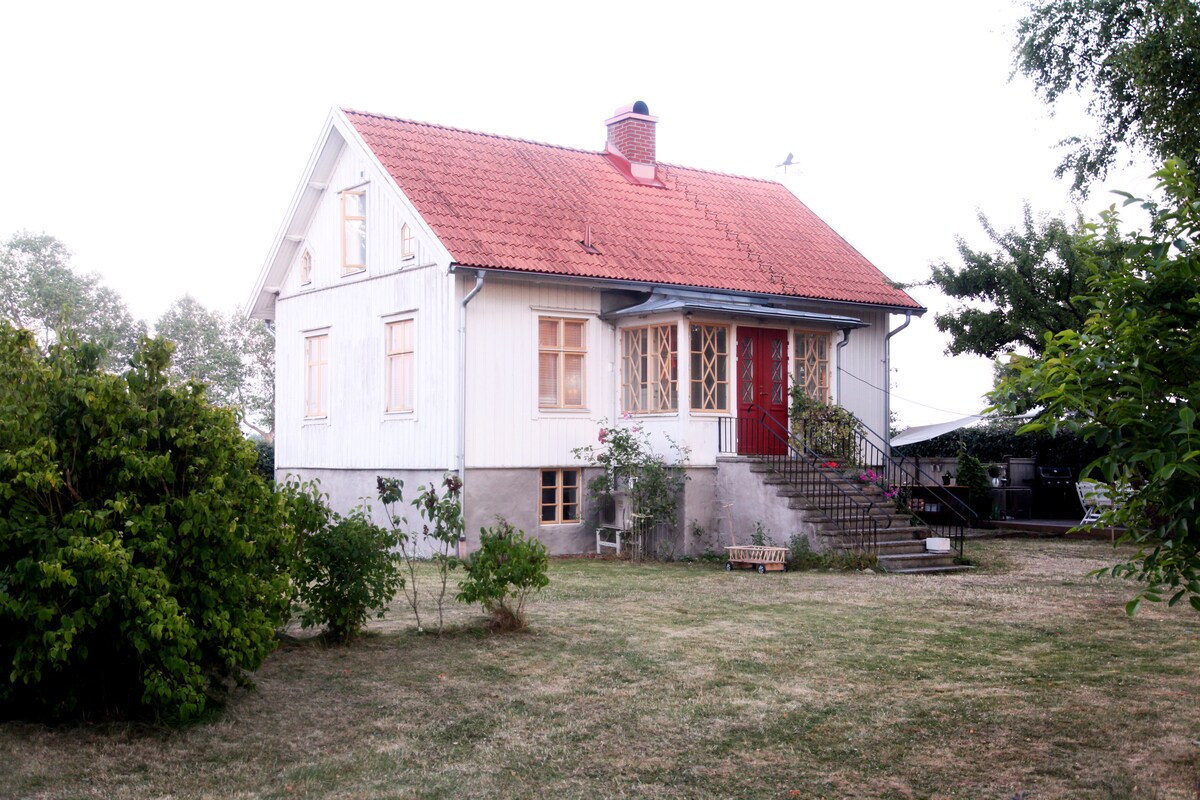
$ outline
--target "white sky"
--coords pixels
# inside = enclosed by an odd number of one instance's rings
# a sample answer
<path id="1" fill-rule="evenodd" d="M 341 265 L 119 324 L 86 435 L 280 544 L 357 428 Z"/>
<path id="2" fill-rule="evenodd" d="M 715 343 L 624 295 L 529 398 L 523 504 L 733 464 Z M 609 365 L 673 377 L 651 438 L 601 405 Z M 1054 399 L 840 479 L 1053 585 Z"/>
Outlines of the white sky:
<path id="1" fill-rule="evenodd" d="M 1062 137 L 1091 131 L 1081 113 L 1051 115 L 1023 78 L 1009 80 L 1013 32 L 1022 7 L 1012 2 L 702 2 L 344 2 L 134 3 L 5 3 L 0 9 L 0 239 L 24 229 L 56 235 L 74 252 L 76 269 L 97 272 L 150 324 L 176 299 L 186 293 L 225 313 L 246 301 L 330 108 L 340 106 L 598 151 L 604 143 L 603 121 L 619 106 L 642 99 L 658 117 L 658 155 L 670 163 L 780 180 L 890 277 L 904 282 L 925 278 L 931 262 L 956 258 L 955 237 L 991 249 L 975 218 L 980 209 L 1001 229 L 1017 223 L 1026 198 L 1040 211 L 1071 212 L 1066 183 L 1052 178 Z M 904 424 L 926 424 L 978 412 L 992 375 L 984 359 L 945 356 L 932 313 L 946 304 L 935 291 L 917 289 L 911 294 L 932 311 L 893 339 L 893 406 Z M 1109 186 L 1144 193 L 1151 168 L 1144 163 L 1109 179 Z M 1112 196 L 1097 188 L 1084 210 L 1089 213 L 1112 203 Z M 778 165 L 790 151 L 796 164 L 785 178 Z"/>

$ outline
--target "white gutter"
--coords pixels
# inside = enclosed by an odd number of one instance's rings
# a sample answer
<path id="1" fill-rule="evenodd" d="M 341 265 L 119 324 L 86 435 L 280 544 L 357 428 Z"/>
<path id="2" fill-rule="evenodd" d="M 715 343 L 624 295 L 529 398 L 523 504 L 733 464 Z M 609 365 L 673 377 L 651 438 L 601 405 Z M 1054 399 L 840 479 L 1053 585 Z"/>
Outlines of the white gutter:
<path id="1" fill-rule="evenodd" d="M 465 481 L 465 461 L 466 391 L 466 356 L 467 306 L 482 289 L 484 281 L 484 272 L 478 269 L 474 286 L 461 301 L 459 318 L 458 339 L 458 413 L 456 437 L 456 471 L 460 481 Z M 465 489 L 462 497 L 465 501 Z M 464 520 L 465 518 L 465 502 L 464 504 Z"/>
<path id="2" fill-rule="evenodd" d="M 885 337 L 884 364 L 884 418 L 882 435 L 884 440 L 884 448 L 887 455 L 891 457 L 890 402 L 890 339 L 903 330 L 911 323 L 912 312 L 905 312 L 905 323 L 895 329 L 890 331 Z"/>
<path id="3" fill-rule="evenodd" d="M 843 397 L 841 392 L 842 360 L 842 350 L 848 343 L 852 328 L 843 328 L 841 330 L 843 337 L 836 347 L 837 351 L 837 368 L 835 380 L 835 385 L 836 401 L 838 405 L 843 405 Z"/>

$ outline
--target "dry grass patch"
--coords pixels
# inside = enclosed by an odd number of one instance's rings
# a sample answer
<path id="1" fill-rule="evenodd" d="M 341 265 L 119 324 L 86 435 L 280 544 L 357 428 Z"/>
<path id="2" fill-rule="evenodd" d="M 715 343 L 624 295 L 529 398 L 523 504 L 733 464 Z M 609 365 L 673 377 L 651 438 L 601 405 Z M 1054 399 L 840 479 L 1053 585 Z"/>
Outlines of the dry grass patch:
<path id="1" fill-rule="evenodd" d="M 309 639 L 289 639 L 257 675 L 257 689 L 239 693 L 219 717 L 179 730 L 123 725 L 47 728 L 16 723 L 0 725 L 0 797 L 103 798 L 768 797 L 995 798 L 1196 798 L 1200 771 L 1200 619 L 1192 610 L 1148 608 L 1134 621 L 1122 615 L 1130 586 L 1088 579 L 1086 572 L 1113 559 L 1107 543 L 1009 539 L 970 543 L 981 570 L 965 575 L 917 577 L 832 573 L 728 574 L 706 565 L 646 565 L 576 560 L 552 563 L 551 584 L 529 607 L 531 629 L 514 635 L 490 635 L 477 611 L 453 607 L 446 636 L 415 634 L 401 603 L 354 648 L 326 649 Z"/>

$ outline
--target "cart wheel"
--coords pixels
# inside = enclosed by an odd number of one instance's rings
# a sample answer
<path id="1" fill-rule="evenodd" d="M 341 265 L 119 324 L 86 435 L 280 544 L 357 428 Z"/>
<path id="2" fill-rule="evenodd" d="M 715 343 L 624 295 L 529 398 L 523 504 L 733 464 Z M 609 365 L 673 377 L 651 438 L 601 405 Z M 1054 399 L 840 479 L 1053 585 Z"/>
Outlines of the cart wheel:
<path id="1" fill-rule="evenodd" d="M 766 571 L 766 566 L 763 564 L 759 564 L 757 567 L 757 572 L 760 574 L 765 574 L 767 570 Z"/>
<path id="2" fill-rule="evenodd" d="M 729 572 L 732 572 L 734 568 L 732 562 L 728 561 L 725 564 L 725 570 Z"/>

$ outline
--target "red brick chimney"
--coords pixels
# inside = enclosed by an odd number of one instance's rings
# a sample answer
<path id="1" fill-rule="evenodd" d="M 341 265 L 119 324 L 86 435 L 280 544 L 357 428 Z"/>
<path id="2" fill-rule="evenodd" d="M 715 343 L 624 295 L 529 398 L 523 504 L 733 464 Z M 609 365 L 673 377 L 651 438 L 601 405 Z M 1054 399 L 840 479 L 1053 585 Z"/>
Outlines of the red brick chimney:
<path id="1" fill-rule="evenodd" d="M 647 104 L 640 100 L 630 105 L 617 109 L 614 116 L 605 122 L 608 132 L 606 151 L 620 156 L 629 162 L 633 178 L 643 180 L 654 180 L 656 159 L 655 128 L 658 118 L 650 115 Z"/>

